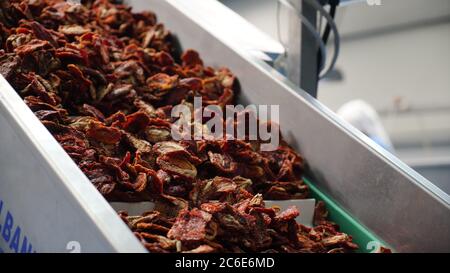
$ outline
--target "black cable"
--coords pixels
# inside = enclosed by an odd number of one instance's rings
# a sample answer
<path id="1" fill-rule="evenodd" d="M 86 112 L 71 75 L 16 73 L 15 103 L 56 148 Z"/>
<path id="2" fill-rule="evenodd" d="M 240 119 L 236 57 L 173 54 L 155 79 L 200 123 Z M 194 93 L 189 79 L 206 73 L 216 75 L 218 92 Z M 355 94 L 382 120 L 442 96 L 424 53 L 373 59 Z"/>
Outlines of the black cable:
<path id="1" fill-rule="evenodd" d="M 340 1 L 330 1 L 330 16 L 334 19 L 335 17 L 336 9 L 339 2 Z M 328 40 L 331 30 L 330 26 L 331 25 L 327 24 L 322 38 L 323 42 L 326 44 Z M 331 3 L 332 2 L 337 2 L 337 4 Z"/>
<path id="2" fill-rule="evenodd" d="M 339 4 L 340 0 L 329 0 L 330 9 L 329 13 L 330 15 L 333 19 L 334 20 L 336 12 L 337 7 Z M 331 30 L 330 24 L 326 24 L 326 25 L 322 38 L 323 43 L 326 45 L 329 38 L 329 37 Z M 319 51 L 317 55 L 317 61 L 318 59 L 317 66 L 317 85 L 316 89 L 318 89 L 318 85 L 320 72 L 320 64 L 322 63 L 322 59 L 323 57 L 320 51 Z"/>

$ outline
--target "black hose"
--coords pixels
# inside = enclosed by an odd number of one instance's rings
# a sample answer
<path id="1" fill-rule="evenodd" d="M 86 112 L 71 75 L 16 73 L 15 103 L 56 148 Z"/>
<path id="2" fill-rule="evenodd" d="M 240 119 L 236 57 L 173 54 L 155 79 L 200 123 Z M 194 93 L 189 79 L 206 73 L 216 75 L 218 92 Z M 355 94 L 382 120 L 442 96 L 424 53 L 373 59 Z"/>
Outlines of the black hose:
<path id="1" fill-rule="evenodd" d="M 327 43 L 331 30 L 331 28 L 329 24 L 327 24 L 323 35 L 322 39 L 325 45 Z M 337 5 L 331 5 L 330 8 L 330 15 L 334 20 L 335 16 Z"/>
<path id="2" fill-rule="evenodd" d="M 329 1 L 330 7 L 330 15 L 334 20 L 335 16 L 337 7 L 339 4 L 340 0 L 331 0 Z M 318 51 L 317 58 L 317 88 L 315 89 L 318 89 L 319 76 L 321 71 L 319 70 L 321 69 L 320 64 L 322 63 L 322 59 L 323 57 L 320 51 Z M 328 24 L 327 23 L 322 37 L 322 40 L 325 45 L 326 45 L 330 35 L 331 29 L 330 25 Z"/>

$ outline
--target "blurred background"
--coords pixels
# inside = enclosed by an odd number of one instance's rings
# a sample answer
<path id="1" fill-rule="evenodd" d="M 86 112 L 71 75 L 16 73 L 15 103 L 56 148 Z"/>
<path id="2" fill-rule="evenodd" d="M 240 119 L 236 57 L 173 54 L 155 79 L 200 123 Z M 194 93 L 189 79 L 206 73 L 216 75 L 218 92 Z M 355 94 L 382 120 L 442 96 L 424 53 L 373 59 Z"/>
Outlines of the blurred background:
<path id="1" fill-rule="evenodd" d="M 394 146 L 394 154 L 450 194 L 450 0 L 380 0 L 380 5 L 370 5 L 363 1 L 338 7 L 335 20 L 341 36 L 341 51 L 333 73 L 319 82 L 318 99 L 332 110 L 337 111 L 344 103 L 356 99 L 362 99 L 375 108 Z M 277 20 L 277 0 L 219 0 L 224 4 L 246 19 L 274 40 L 279 41 L 285 39 L 289 35 L 282 9 L 279 14 L 281 18 Z"/>

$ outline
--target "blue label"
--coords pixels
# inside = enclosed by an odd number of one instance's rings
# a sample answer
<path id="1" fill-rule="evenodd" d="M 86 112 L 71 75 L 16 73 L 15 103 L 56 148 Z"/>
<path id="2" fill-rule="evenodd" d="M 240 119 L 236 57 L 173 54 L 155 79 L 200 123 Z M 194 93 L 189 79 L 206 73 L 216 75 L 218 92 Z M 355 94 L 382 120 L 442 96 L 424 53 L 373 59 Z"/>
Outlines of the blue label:
<path id="1" fill-rule="evenodd" d="M 2 214 L 3 202 L 0 198 L 0 217 Z M 0 223 L 0 232 L 2 229 L 2 227 Z"/>
<path id="2" fill-rule="evenodd" d="M 28 238 L 24 233 L 22 228 L 14 223 L 14 217 L 12 213 L 5 208 L 3 200 L 0 200 L 0 240 L 3 241 L 2 245 L 6 248 L 4 249 L 0 247 L 0 253 L 6 252 L 25 253 L 34 253 L 36 252 L 33 248 L 31 243 Z"/>

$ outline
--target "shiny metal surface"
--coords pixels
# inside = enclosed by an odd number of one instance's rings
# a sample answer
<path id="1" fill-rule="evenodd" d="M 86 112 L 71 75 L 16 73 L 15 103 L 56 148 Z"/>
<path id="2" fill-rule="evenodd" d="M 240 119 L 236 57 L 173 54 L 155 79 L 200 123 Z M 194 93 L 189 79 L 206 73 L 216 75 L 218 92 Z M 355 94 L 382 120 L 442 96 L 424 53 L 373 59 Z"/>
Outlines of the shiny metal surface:
<path id="1" fill-rule="evenodd" d="M 223 40 L 220 32 L 215 31 L 214 24 L 205 23 L 204 17 L 208 15 L 198 11 L 197 6 L 202 4 L 203 0 L 193 0 L 189 1 L 177 0 L 143 2 L 136 0 L 129 0 L 136 10 L 151 9 L 156 12 L 159 18 L 182 42 L 183 48 L 196 48 L 206 63 L 213 66 L 227 66 L 238 76 L 242 90 L 240 97 L 243 103 L 266 104 L 277 104 L 281 105 L 280 122 L 285 138 L 304 155 L 308 162 L 310 172 L 319 187 L 343 206 L 346 210 L 398 251 L 424 252 L 429 251 L 450 251 L 450 197 L 423 177 L 342 120 L 319 102 L 292 84 L 269 66 L 254 58 L 247 52 L 239 47 L 239 41 Z M 224 8 L 217 3 L 217 9 Z"/>
<path id="2" fill-rule="evenodd" d="M 317 83 L 318 79 L 317 75 L 318 65 L 317 53 L 319 49 L 317 42 L 314 36 L 302 22 L 298 14 L 293 10 L 288 10 L 289 22 L 288 26 L 289 32 L 287 46 L 287 75 L 288 79 L 304 90 L 313 97 L 317 98 Z M 309 22 L 316 22 L 317 18 L 317 10 L 303 0 L 289 1 Z M 284 5 L 280 4 L 283 8 L 287 8 Z"/>

